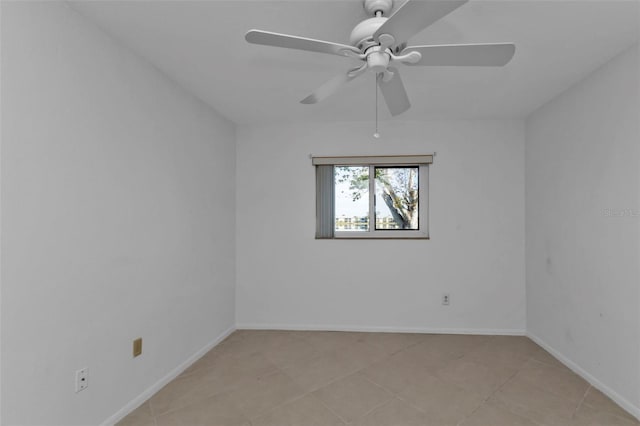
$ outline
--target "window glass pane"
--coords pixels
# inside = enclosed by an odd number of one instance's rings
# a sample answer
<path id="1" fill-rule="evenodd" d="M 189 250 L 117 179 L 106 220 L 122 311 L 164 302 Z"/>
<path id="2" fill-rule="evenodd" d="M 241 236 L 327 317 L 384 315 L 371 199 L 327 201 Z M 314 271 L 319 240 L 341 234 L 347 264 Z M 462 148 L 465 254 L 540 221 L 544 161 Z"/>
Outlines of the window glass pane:
<path id="1" fill-rule="evenodd" d="M 364 166 L 334 166 L 335 200 L 335 231 L 369 231 L 369 167 Z"/>
<path id="2" fill-rule="evenodd" d="M 411 230 L 419 230 L 418 185 L 418 167 L 375 167 L 375 230 L 396 230 L 400 229 Z"/>

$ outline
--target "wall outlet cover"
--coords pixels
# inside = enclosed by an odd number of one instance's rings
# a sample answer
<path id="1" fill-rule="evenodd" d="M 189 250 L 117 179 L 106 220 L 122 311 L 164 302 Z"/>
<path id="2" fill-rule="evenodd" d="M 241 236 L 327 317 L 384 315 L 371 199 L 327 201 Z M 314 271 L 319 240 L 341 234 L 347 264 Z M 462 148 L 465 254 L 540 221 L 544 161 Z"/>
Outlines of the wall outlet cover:
<path id="1" fill-rule="evenodd" d="M 88 386 L 88 368 L 86 367 L 76 371 L 75 376 L 75 392 L 77 393 L 87 388 Z"/>
<path id="2" fill-rule="evenodd" d="M 444 293 L 442 297 L 442 305 L 450 305 L 450 297 L 449 293 Z"/>

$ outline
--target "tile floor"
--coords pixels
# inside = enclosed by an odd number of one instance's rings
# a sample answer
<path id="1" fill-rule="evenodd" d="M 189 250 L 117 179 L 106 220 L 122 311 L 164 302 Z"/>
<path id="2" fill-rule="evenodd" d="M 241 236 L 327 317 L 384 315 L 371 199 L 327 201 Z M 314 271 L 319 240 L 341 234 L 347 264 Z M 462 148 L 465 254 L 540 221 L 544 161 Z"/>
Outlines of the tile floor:
<path id="1" fill-rule="evenodd" d="M 328 426 L 353 425 L 406 426 L 421 425 L 444 426 L 521 426 L 536 425 L 599 426 L 640 425 L 638 421 L 526 337 L 372 333 L 274 331 L 236 331 L 122 421 L 119 426 L 250 426 Z"/>

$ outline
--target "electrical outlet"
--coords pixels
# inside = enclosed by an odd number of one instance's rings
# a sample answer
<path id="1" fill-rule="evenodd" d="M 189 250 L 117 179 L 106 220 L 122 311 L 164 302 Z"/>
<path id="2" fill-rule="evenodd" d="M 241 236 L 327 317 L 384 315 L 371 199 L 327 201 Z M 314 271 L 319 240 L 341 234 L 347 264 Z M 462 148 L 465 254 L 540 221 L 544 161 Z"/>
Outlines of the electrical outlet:
<path id="1" fill-rule="evenodd" d="M 77 393 L 87 388 L 88 386 L 88 368 L 86 367 L 84 368 L 76 371 L 75 374 L 75 392 Z"/>
<path id="2" fill-rule="evenodd" d="M 138 338 L 133 341 L 133 357 L 136 357 L 142 354 L 142 338 Z"/>
<path id="3" fill-rule="evenodd" d="M 444 293 L 442 296 L 442 305 L 450 305 L 450 297 L 449 293 Z"/>

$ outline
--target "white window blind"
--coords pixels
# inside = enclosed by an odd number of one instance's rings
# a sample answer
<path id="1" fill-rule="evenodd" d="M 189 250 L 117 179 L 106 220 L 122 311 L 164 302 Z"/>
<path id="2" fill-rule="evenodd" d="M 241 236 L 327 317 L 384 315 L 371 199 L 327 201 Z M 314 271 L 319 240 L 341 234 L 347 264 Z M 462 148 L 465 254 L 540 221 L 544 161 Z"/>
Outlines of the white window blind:
<path id="1" fill-rule="evenodd" d="M 334 169 L 333 165 L 320 165 L 316 167 L 316 239 L 334 238 Z"/>

